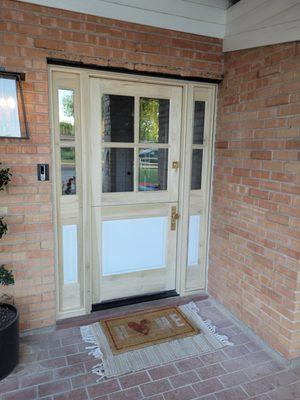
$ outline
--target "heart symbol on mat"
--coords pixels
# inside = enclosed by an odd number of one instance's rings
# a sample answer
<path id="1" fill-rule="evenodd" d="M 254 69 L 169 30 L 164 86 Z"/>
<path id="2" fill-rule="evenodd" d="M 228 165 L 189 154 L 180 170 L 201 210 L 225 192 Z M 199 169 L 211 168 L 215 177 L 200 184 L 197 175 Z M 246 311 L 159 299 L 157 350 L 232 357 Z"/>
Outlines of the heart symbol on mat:
<path id="1" fill-rule="evenodd" d="M 139 323 L 135 322 L 130 322 L 128 323 L 128 327 L 134 330 L 139 333 L 143 334 L 144 335 L 148 335 L 148 334 L 150 330 L 150 326 L 151 322 L 149 320 L 145 319 L 143 321 L 142 319 Z"/>

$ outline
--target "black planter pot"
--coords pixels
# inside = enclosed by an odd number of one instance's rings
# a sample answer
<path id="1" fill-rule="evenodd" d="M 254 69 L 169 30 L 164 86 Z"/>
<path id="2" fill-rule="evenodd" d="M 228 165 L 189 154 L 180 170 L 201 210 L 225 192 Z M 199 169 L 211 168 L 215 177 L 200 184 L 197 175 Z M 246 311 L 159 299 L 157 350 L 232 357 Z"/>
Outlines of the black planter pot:
<path id="1" fill-rule="evenodd" d="M 19 314 L 17 309 L 13 305 L 7 304 L 0 305 L 0 307 L 3 306 L 12 310 L 15 314 L 14 319 L 10 322 L 8 326 L 0 328 L 0 381 L 9 375 L 17 365 L 19 361 Z"/>

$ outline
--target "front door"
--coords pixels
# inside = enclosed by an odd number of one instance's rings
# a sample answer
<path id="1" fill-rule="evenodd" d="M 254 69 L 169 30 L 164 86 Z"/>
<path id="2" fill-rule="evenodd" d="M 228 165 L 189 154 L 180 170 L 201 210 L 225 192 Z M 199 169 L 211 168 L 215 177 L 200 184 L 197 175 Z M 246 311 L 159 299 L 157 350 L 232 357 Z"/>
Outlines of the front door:
<path id="1" fill-rule="evenodd" d="M 175 289 L 177 240 L 178 198 L 181 128 L 182 87 L 173 85 L 156 84 L 90 77 L 90 146 L 89 150 L 91 191 L 93 303 L 162 292 Z"/>
<path id="2" fill-rule="evenodd" d="M 89 313 L 93 304 L 126 298 L 174 290 L 181 295 L 197 294 L 205 290 L 208 240 L 210 191 L 216 85 L 211 84 L 116 73 L 112 72 L 56 66 L 50 66 L 53 145 L 53 162 L 52 177 L 55 194 L 55 234 L 57 294 L 57 319 Z"/>

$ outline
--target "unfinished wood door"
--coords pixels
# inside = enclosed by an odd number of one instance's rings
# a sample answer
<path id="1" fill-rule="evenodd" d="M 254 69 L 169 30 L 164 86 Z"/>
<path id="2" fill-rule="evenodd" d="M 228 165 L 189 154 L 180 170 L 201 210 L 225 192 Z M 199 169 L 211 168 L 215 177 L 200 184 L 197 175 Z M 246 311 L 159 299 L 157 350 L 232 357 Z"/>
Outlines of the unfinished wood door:
<path id="1" fill-rule="evenodd" d="M 175 289 L 178 197 L 180 150 L 182 87 L 128 81 L 113 79 L 90 78 L 90 152 L 92 227 L 93 303 L 166 291 Z"/>

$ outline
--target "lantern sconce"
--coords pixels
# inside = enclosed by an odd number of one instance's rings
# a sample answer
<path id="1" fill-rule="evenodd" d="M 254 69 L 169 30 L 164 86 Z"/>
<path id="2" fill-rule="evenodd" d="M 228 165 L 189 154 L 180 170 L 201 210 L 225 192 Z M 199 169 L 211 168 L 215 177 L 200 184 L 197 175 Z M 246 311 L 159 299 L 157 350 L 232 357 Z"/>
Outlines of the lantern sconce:
<path id="1" fill-rule="evenodd" d="M 25 73 L 13 72 L 6 71 L 2 68 L 0 68 L 0 138 L 10 138 L 29 139 L 29 128 L 26 113 L 25 103 L 22 85 L 23 81 L 25 81 Z"/>

